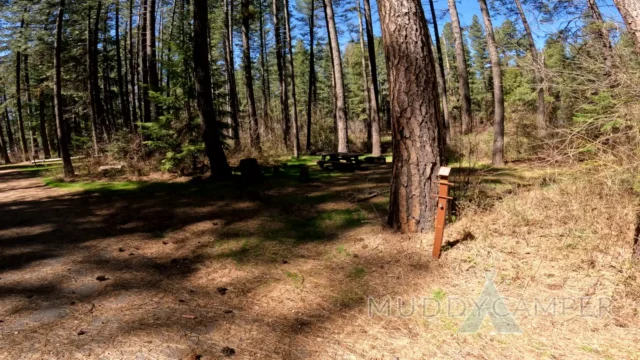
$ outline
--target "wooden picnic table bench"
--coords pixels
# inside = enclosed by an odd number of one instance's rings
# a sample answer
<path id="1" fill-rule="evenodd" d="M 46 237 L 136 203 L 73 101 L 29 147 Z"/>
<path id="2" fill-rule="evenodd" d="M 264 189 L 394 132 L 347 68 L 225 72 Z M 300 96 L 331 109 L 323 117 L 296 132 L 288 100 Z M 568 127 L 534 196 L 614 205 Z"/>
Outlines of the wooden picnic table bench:
<path id="1" fill-rule="evenodd" d="M 331 152 L 320 154 L 323 159 L 316 163 L 324 170 L 326 165 L 330 165 L 331 168 L 335 170 L 342 170 L 353 171 L 361 166 L 362 162 L 359 158 L 365 154 L 359 153 L 345 153 Z"/>

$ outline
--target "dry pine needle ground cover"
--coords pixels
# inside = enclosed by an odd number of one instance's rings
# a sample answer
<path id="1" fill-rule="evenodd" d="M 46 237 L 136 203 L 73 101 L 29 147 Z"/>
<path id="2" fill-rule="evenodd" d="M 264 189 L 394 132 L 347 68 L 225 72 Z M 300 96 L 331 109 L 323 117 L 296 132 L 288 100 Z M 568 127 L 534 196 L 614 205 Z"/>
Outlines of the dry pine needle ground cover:
<path id="1" fill-rule="evenodd" d="M 430 258 L 432 235 L 396 235 L 384 228 L 389 166 L 355 174 L 329 174 L 306 184 L 298 184 L 294 178 L 270 179 L 259 187 L 174 182 L 141 187 L 81 191 L 48 187 L 32 172 L 0 167 L 0 359 L 213 359 L 231 357 L 243 359 L 411 359 L 434 358 L 516 359 L 527 358 L 639 358 L 638 306 L 640 286 L 637 267 L 629 261 L 634 208 L 631 195 L 612 192 L 584 171 L 556 173 L 551 169 L 529 168 L 519 167 L 473 173 L 474 185 L 465 191 L 458 220 L 447 228 L 445 252 L 438 262 Z M 518 335 L 497 335 L 488 318 L 477 334 L 457 334 L 466 316 L 459 302 L 476 298 L 482 291 L 487 271 L 495 271 L 495 283 L 523 332 Z M 567 298 L 576 299 L 611 299 L 609 311 L 597 317 L 590 306 L 586 315 L 579 312 L 579 303 L 557 304 L 555 313 L 535 314 L 532 304 Z M 439 312 L 431 308 L 403 317 L 412 299 L 428 298 L 442 306 Z M 399 297 L 405 307 L 392 306 L 388 315 L 368 313 L 368 297 L 396 304 Z M 359 195 L 377 191 L 382 195 L 367 201 L 355 201 Z"/>

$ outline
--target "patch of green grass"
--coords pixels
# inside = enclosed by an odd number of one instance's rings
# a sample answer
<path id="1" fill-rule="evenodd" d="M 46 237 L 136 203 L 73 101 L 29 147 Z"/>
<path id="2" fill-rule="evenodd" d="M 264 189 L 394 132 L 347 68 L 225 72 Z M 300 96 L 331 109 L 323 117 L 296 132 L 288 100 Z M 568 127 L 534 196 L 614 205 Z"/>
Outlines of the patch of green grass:
<path id="1" fill-rule="evenodd" d="M 303 216 L 299 217 L 291 216 L 282 216 L 274 218 L 273 222 L 282 224 L 280 228 L 266 235 L 267 240 L 283 242 L 290 240 L 305 242 L 324 240 L 330 238 L 334 234 L 361 226 L 363 224 L 364 214 L 358 209 L 347 209 L 343 210 L 339 210 L 323 212 L 314 216 Z"/>
<path id="2" fill-rule="evenodd" d="M 336 252 L 341 255 L 348 256 L 350 256 L 351 255 L 347 249 L 342 246 L 338 246 L 336 249 Z"/>
<path id="3" fill-rule="evenodd" d="M 438 288 L 432 292 L 432 297 L 436 300 L 441 301 L 445 299 L 446 295 L 446 294 L 443 289 Z"/>
<path id="4" fill-rule="evenodd" d="M 295 287 L 300 287 L 303 285 L 304 281 L 304 276 L 295 272 L 285 271 L 285 275 L 289 278 Z"/>
<path id="5" fill-rule="evenodd" d="M 123 182 L 65 182 L 50 178 L 44 180 L 45 185 L 50 186 L 55 188 L 75 190 L 81 190 L 86 192 L 99 193 L 104 193 L 139 190 L 149 185 L 149 183 L 143 182 L 129 182 L 131 181 Z"/>
<path id="6" fill-rule="evenodd" d="M 348 276 L 349 278 L 356 279 L 363 279 L 367 274 L 367 272 L 365 268 L 361 266 L 355 266 L 350 272 Z"/>

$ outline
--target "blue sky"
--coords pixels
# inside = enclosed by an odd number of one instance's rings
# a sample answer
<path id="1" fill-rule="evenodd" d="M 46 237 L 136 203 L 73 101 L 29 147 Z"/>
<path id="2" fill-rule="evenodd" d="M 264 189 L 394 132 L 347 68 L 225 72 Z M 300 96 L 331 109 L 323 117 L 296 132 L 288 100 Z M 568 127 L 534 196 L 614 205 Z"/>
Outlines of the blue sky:
<path id="1" fill-rule="evenodd" d="M 569 19 L 561 18 L 552 24 L 546 24 L 539 22 L 536 14 L 525 7 L 525 11 L 535 36 L 538 47 L 542 47 L 547 37 L 566 25 Z M 462 27 L 470 26 L 474 14 L 481 18 L 480 9 L 477 0 L 457 0 L 457 6 Z M 620 16 L 612 0 L 597 0 L 604 17 L 609 20 L 621 22 Z M 447 0 L 435 0 L 436 15 L 438 16 L 438 24 L 441 31 L 443 25 L 449 21 Z M 375 34 L 379 36 L 381 34 L 376 1 L 371 0 L 372 12 Z M 493 22 L 496 27 L 501 25 L 505 19 L 503 16 L 496 14 L 492 12 Z M 428 0 L 422 0 L 427 19 L 431 21 L 430 9 Z M 345 43 L 351 39 L 350 35 L 344 34 L 341 43 Z M 357 18 L 351 20 L 357 24 Z M 515 22 L 520 27 L 520 21 Z M 586 0 L 584 2 L 586 8 Z M 349 0 L 344 2 L 351 2 Z"/>

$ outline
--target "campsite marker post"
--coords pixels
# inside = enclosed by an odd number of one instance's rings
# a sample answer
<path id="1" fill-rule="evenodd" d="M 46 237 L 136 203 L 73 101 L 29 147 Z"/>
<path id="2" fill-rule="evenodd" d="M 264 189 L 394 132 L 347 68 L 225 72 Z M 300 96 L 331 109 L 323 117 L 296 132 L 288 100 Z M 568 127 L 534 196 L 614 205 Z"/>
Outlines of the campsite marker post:
<path id="1" fill-rule="evenodd" d="M 455 185 L 448 181 L 451 170 L 449 167 L 441 167 L 438 175 L 440 179 L 439 182 L 439 194 L 434 196 L 438 198 L 434 245 L 432 254 L 434 258 L 439 258 L 441 253 L 445 224 L 446 213 L 448 200 L 453 199 L 448 196 L 449 192 L 449 187 Z"/>

